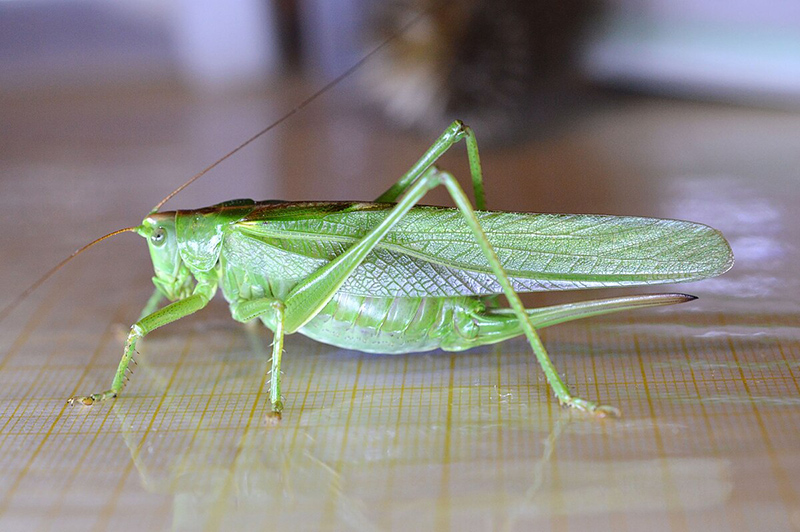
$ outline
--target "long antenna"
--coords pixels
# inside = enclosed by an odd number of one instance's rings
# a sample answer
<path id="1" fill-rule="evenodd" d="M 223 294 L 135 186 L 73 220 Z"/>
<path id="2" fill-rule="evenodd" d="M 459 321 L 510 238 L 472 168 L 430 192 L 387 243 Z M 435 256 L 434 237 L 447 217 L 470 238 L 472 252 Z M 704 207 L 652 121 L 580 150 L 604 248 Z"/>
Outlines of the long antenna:
<path id="1" fill-rule="evenodd" d="M 150 214 L 156 213 L 168 201 L 177 194 L 224 161 L 254 141 L 298 112 L 353 73 L 364 63 L 401 35 L 423 17 L 434 10 L 440 4 L 450 0 L 442 0 L 442 2 L 434 2 L 426 9 L 421 11 L 394 33 L 384 40 L 348 69 L 308 97 L 277 120 L 236 147 L 192 177 L 165 197 L 151 210 Z M 16 307 L 60 269 L 75 257 L 98 243 L 111 237 L 126 232 L 133 232 L 137 231 L 137 226 L 118 230 L 103 236 L 78 249 L 47 272 L 0 311 L 0 323 L 4 320 Z"/>
<path id="2" fill-rule="evenodd" d="M 75 251 L 52 268 L 19 295 L 9 304 L 4 307 L 0 312 L 0 323 L 23 301 L 34 291 L 71 260 L 88 249 L 102 241 L 125 232 L 135 232 L 139 227 L 135 226 L 114 231 L 94 240 Z"/>
<path id="3" fill-rule="evenodd" d="M 150 214 L 156 213 L 166 202 L 221 163 L 254 141 L 298 112 L 349 76 L 374 55 L 388 45 L 440 4 L 435 1 L 428 9 L 421 11 L 394 33 L 382 42 L 349 68 L 315 92 L 274 122 L 239 145 L 192 177 L 169 194 L 153 208 Z"/>

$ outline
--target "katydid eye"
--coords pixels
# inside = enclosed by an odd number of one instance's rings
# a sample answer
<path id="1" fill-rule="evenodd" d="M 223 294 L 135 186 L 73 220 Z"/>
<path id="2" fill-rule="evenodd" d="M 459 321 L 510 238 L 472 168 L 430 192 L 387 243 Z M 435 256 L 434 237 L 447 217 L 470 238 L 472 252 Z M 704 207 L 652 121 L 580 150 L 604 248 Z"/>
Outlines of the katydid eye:
<path id="1" fill-rule="evenodd" d="M 151 237 L 151 242 L 156 246 L 160 247 L 165 243 L 166 239 L 166 231 L 163 227 L 159 227 Z"/>

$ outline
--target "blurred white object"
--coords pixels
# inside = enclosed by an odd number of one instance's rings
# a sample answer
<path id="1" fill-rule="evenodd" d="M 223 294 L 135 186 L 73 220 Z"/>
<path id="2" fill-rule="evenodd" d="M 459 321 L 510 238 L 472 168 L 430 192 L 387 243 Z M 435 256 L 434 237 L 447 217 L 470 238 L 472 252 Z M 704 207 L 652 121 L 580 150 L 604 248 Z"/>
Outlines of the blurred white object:
<path id="1" fill-rule="evenodd" d="M 611 14 L 599 30 L 597 38 L 586 52 L 585 69 L 592 79 L 621 86 L 661 93 L 704 98 L 717 98 L 750 103 L 782 104 L 800 108 L 800 2 L 792 0 L 615 0 Z"/>
<path id="2" fill-rule="evenodd" d="M 230 2 L 221 2 L 217 0 L 178 0 L 174 14 L 174 32 L 177 55 L 184 78 L 194 87 L 204 90 L 216 90 L 257 84 L 264 81 L 277 67 L 279 56 L 272 3 L 259 0 L 238 0 Z"/>

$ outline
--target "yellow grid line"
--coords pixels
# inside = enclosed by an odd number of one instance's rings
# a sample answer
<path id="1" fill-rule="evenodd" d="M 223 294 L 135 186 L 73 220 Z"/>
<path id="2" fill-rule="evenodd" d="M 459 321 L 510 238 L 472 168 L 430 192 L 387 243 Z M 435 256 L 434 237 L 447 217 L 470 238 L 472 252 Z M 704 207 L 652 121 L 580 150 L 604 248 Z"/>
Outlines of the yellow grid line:
<path id="1" fill-rule="evenodd" d="M 88 456 L 94 451 L 93 446 L 102 432 L 102 428 L 105 424 L 112 410 L 111 408 L 104 408 L 103 419 L 98 429 L 93 433 L 88 445 L 85 446 L 77 463 L 73 468 L 67 481 L 66 486 L 72 486 Z M 90 359 L 85 375 L 88 375 L 93 360 L 96 360 L 105 347 L 111 340 L 113 336 L 112 330 L 114 323 L 122 316 L 119 308 L 108 323 L 100 340 Z M 59 497 L 55 504 L 50 508 L 41 525 L 39 530 L 46 530 L 57 517 L 57 513 L 63 505 L 67 494 L 66 489 Z M 78 382 L 78 387 L 83 382 L 83 376 Z M 59 430 L 58 435 L 64 435 L 65 431 Z M 65 411 L 71 407 L 64 406 L 61 411 Z M 50 365 L 46 363 L 42 367 L 47 367 Z M 60 342 L 56 342 L 56 346 L 60 345 Z M 87 489 L 84 487 L 79 487 L 79 489 Z M 83 408 L 79 406 L 72 408 Z M 76 388 L 73 393 L 77 392 Z"/>
<path id="2" fill-rule="evenodd" d="M 19 487 L 27 475 L 31 467 L 50 438 L 54 433 L 64 415 L 67 408 L 71 408 L 64 401 L 58 412 L 37 446 L 29 457 L 26 463 L 15 478 L 8 491 L 8 495 L 0 503 L 0 516 L 4 515 L 7 511 L 13 498 L 17 493 Z M 94 358 L 98 355 L 103 346 L 111 335 L 111 321 L 102 334 L 97 348 L 91 357 Z M 49 355 L 48 359 L 52 357 L 60 344 L 56 342 L 54 347 L 54 351 Z M 0 445 L 4 444 L 9 435 L 4 434 Z M 18 408 L 25 403 L 21 400 L 13 412 L 16 413 Z M 46 361 L 42 366 L 41 370 L 44 371 L 47 367 Z"/>
<path id="3" fill-rule="evenodd" d="M 751 400 L 750 403 L 756 422 L 758 426 L 762 441 L 766 449 L 767 454 L 779 491 L 779 495 L 785 507 L 787 515 L 790 515 L 797 503 L 797 495 L 777 457 L 776 452 L 768 433 L 760 410 L 757 403 Z M 728 337 L 728 344 L 731 355 L 737 364 L 743 388 L 748 397 L 753 398 L 748 381 L 741 366 L 737 349 L 732 338 Z M 725 322 L 725 317 L 721 313 L 718 318 L 724 327 Z"/>
<path id="4" fill-rule="evenodd" d="M 448 358 L 447 393 L 447 403 L 445 413 L 445 431 L 442 444 L 441 476 L 439 480 L 439 486 L 440 496 L 436 504 L 434 520 L 436 530 L 451 530 L 451 508 L 449 504 L 450 485 L 451 479 L 450 470 L 452 463 L 451 455 L 452 447 L 452 430 L 455 375 L 455 354 L 447 353 Z"/>
<path id="5" fill-rule="evenodd" d="M 135 465 L 136 460 L 142 449 L 151 431 L 165 400 L 168 396 L 169 391 L 179 370 L 183 366 L 183 362 L 191 344 L 191 334 L 186 341 L 185 347 L 182 351 L 160 399 L 138 445 L 131 454 L 131 458 L 125 467 L 116 486 L 113 491 L 109 501 L 102 510 L 99 516 L 94 530 L 100 531 L 109 529 L 110 522 L 113 518 L 113 514 L 128 478 Z"/>
<path id="6" fill-rule="evenodd" d="M 666 503 L 669 509 L 668 516 L 671 530 L 679 531 L 688 530 L 688 527 L 678 493 L 676 484 L 673 478 L 666 459 L 667 455 L 663 437 L 657 423 L 652 425 L 655 446 L 661 466 L 661 473 L 665 485 Z M 642 352 L 638 335 L 634 333 L 632 337 L 634 348 L 638 361 L 649 414 L 653 419 L 658 415 L 652 400 L 647 372 L 644 362 L 644 356 Z"/>
<path id="7" fill-rule="evenodd" d="M 233 456 L 232 465 L 227 474 L 225 484 L 216 502 L 218 506 L 218 510 L 212 513 L 212 517 L 217 517 L 216 522 L 208 523 L 205 530 L 220 530 L 222 527 L 224 515 L 222 511 L 224 505 L 230 495 L 232 483 L 237 469 L 237 464 L 245 447 L 252 426 L 253 420 L 261 402 L 261 398 L 264 393 L 264 388 L 268 382 L 267 371 L 269 364 L 267 361 L 267 366 L 263 372 L 258 389 L 251 408 L 234 457 Z"/>

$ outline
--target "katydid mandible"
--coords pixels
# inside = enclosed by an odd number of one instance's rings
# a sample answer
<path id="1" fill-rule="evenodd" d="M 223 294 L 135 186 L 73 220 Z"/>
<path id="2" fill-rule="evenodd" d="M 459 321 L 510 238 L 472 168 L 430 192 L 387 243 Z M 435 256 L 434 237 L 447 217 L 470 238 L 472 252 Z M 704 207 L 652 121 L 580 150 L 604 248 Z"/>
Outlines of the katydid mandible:
<path id="1" fill-rule="evenodd" d="M 517 292 L 658 284 L 691 281 L 719 275 L 731 267 L 734 258 L 724 236 L 708 226 L 684 221 L 600 215 L 543 214 L 487 211 L 477 141 L 470 128 L 455 120 L 399 181 L 373 202 L 293 202 L 236 200 L 201 209 L 151 213 L 133 231 L 147 239 L 154 267 L 155 292 L 128 335 L 121 361 L 108 391 L 69 399 L 70 404 L 89 405 L 116 397 L 122 391 L 138 340 L 152 331 L 204 308 L 220 287 L 236 321 L 260 320 L 274 333 L 270 374 L 271 417 L 279 418 L 284 405 L 281 390 L 281 363 L 285 335 L 298 332 L 320 341 L 349 349 L 390 354 L 435 350 L 459 351 L 524 335 L 560 404 L 601 415 L 618 415 L 618 409 L 573 396 L 552 362 L 535 330 L 571 320 L 630 309 L 675 304 L 695 298 L 684 294 L 652 294 L 596 300 L 534 309 L 525 309 Z M 475 209 L 454 177 L 434 166 L 437 159 L 455 143 L 465 140 L 476 205 Z M 427 191 L 444 185 L 456 208 L 420 206 Z M 510 308 L 498 308 L 493 296 L 503 294 Z M 164 297 L 173 302 L 158 309 Z"/>

